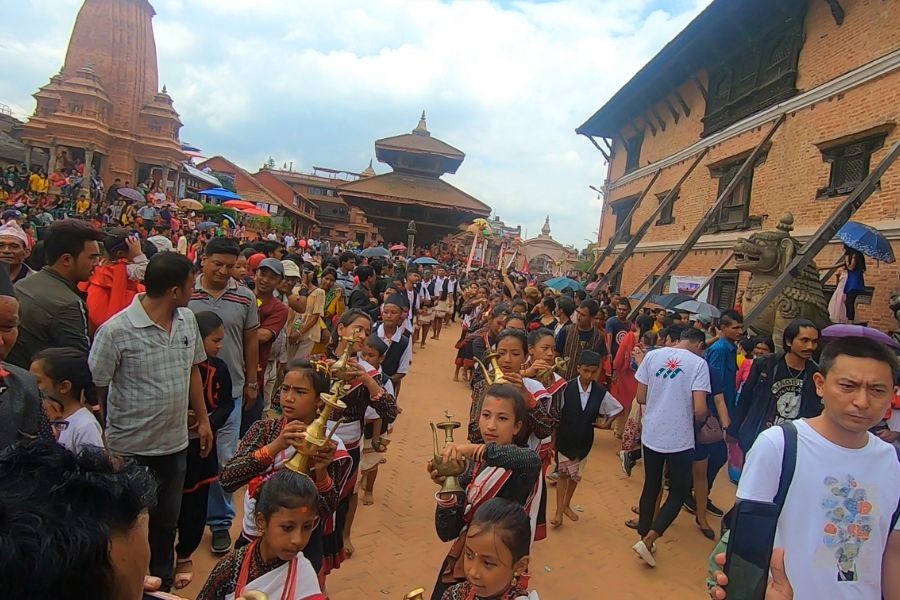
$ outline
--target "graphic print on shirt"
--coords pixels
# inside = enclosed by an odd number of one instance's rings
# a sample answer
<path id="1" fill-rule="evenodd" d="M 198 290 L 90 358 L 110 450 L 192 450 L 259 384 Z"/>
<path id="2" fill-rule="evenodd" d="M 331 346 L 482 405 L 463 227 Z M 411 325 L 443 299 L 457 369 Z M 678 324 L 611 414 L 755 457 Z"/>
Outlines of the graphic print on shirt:
<path id="1" fill-rule="evenodd" d="M 671 358 L 666 361 L 665 366 L 658 369 L 655 374 L 656 378 L 661 376 L 664 378 L 674 379 L 679 374 L 683 372 L 679 359 L 675 358 Z"/>
<path id="2" fill-rule="evenodd" d="M 788 420 L 796 420 L 799 416 L 803 379 L 790 377 L 775 382 L 772 386 L 772 395 L 775 399 L 775 413 L 772 425 L 778 425 Z"/>
<path id="3" fill-rule="evenodd" d="M 823 541 L 826 548 L 833 553 L 837 568 L 836 578 L 838 582 L 852 582 L 858 580 L 856 561 L 862 546 L 872 535 L 872 506 L 865 488 L 861 487 L 853 476 L 847 475 L 843 482 L 832 476 L 825 477 L 826 493 L 822 503 L 826 518 Z"/>

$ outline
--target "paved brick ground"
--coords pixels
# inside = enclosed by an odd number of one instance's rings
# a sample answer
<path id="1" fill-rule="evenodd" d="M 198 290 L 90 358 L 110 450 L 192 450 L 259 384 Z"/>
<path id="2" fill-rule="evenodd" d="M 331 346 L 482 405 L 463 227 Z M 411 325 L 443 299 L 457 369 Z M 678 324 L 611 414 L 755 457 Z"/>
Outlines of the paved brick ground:
<path id="1" fill-rule="evenodd" d="M 447 547 L 436 538 L 433 521 L 435 487 L 425 473 L 425 464 L 433 451 L 429 421 L 441 419 L 445 408 L 465 423 L 469 400 L 467 385 L 452 382 L 453 343 L 458 337 L 458 328 L 450 327 L 438 342 L 430 340 L 425 350 L 416 350 L 410 376 L 404 381 L 400 402 L 404 410 L 395 428 L 385 465 L 380 466 L 373 506 L 360 506 L 353 536 L 356 554 L 328 579 L 328 593 L 333 600 L 382 598 L 396 600 L 415 587 L 431 588 Z M 677 600 L 703 598 L 706 560 L 713 544 L 701 536 L 690 514 L 683 512 L 659 544 L 657 569 L 646 568 L 629 547 L 636 541 L 636 534 L 622 525 L 641 492 L 642 472 L 637 468 L 630 479 L 623 474 L 616 455 L 617 446 L 609 431 L 599 431 L 583 479 L 572 502 L 583 509 L 577 524 L 567 521 L 562 528 L 550 531 L 549 538 L 536 544 L 532 556 L 533 581 L 543 600 L 580 600 L 598 598 L 621 600 L 660 598 Z M 712 495 L 718 505 L 725 507 L 733 502 L 733 486 L 721 476 Z M 213 564 L 206 539 L 196 556 L 197 577 L 203 579 Z M 194 597 L 202 581 L 186 589 L 184 596 Z M 551 488 L 550 510 L 555 507 L 555 488 Z"/>

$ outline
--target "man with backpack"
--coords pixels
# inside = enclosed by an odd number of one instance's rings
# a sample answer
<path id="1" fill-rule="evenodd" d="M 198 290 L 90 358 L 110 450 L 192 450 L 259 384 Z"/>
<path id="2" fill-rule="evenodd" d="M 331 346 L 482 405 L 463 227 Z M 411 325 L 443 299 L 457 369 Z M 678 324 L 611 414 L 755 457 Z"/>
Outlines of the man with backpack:
<path id="1" fill-rule="evenodd" d="M 891 401 L 900 366 L 892 351 L 877 341 L 859 337 L 845 337 L 829 343 L 822 353 L 819 372 L 812 375 L 817 392 L 825 405 L 820 416 L 789 422 L 762 432 L 748 455 L 737 492 L 737 499 L 776 503 L 780 510 L 773 546 L 784 549 L 785 572 L 795 598 L 894 600 L 900 597 L 900 534 L 896 533 L 900 493 L 900 468 L 893 448 L 868 431 L 882 419 Z M 713 586 L 711 597 L 724 599 L 723 589 Z M 726 583 L 719 572 L 713 581 Z"/>
<path id="2" fill-rule="evenodd" d="M 743 452 L 747 453 L 759 434 L 768 427 L 801 418 L 811 418 L 821 414 L 822 404 L 812 377 L 819 369 L 812 357 L 818 345 L 819 333 L 817 326 L 811 321 L 804 319 L 795 319 L 788 324 L 783 333 L 783 344 L 784 352 L 762 356 L 754 360 L 748 378 L 741 391 L 741 398 L 732 417 L 731 425 L 727 430 L 729 442 L 738 441 Z"/>

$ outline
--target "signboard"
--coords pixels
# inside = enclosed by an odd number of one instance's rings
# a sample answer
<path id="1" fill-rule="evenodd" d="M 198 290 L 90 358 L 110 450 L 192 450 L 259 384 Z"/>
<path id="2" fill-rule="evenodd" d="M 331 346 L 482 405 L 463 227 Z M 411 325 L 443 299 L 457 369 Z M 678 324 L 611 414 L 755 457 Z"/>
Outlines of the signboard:
<path id="1" fill-rule="evenodd" d="M 672 275 L 669 284 L 669 293 L 676 293 L 692 295 L 701 287 L 707 278 L 699 276 L 686 276 Z M 700 294 L 697 300 L 707 302 L 709 287 L 708 285 Z"/>

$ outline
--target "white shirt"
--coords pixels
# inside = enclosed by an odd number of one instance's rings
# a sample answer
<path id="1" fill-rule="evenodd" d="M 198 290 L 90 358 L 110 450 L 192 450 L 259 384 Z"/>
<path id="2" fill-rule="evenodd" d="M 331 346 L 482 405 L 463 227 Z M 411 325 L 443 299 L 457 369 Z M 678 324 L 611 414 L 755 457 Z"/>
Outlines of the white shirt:
<path id="1" fill-rule="evenodd" d="M 647 354 L 636 374 L 637 381 L 648 386 L 647 399 L 642 422 L 641 442 L 653 451 L 664 453 L 676 453 L 694 448 L 694 410 L 692 391 L 702 391 L 708 394 L 711 390 L 708 365 L 702 358 L 688 350 L 676 347 L 659 349 Z"/>
<path id="2" fill-rule="evenodd" d="M 797 463 L 776 530 L 774 547 L 784 547 L 786 571 L 797 599 L 848 600 L 881 598 L 882 558 L 889 533 L 891 518 L 900 497 L 900 465 L 893 447 L 871 434 L 865 448 L 851 449 L 836 445 L 819 434 L 803 419 L 793 421 L 798 433 Z M 760 434 L 747 456 L 737 493 L 740 499 L 772 502 L 777 491 L 784 448 L 784 435 L 781 427 L 771 427 Z"/>
<path id="3" fill-rule="evenodd" d="M 402 327 L 411 333 L 414 332 L 414 313 L 419 310 L 422 298 L 421 294 L 417 294 L 415 289 L 411 290 L 405 290 L 405 294 L 407 297 L 409 304 L 409 308 L 407 317 Z"/>
<path id="4" fill-rule="evenodd" d="M 448 294 L 452 296 L 457 291 L 457 287 L 459 282 L 458 280 L 450 279 L 448 281 Z"/>
<path id="5" fill-rule="evenodd" d="M 383 323 L 376 328 L 376 335 L 390 348 L 391 344 L 400 342 L 402 338 L 404 329 L 402 323 L 390 338 L 386 336 Z M 400 360 L 397 372 L 404 374 L 408 373 L 411 361 L 413 350 L 413 342 L 410 340 Z"/>
<path id="6" fill-rule="evenodd" d="M 104 446 L 100 424 L 88 408 L 82 407 L 65 419 L 68 424 L 60 433 L 58 443 L 67 449 L 76 454 L 86 447 L 94 446 L 102 449 Z"/>
<path id="7" fill-rule="evenodd" d="M 607 391 L 601 403 L 599 415 L 607 418 L 615 416 L 621 413 L 624 409 L 622 405 Z M 580 378 L 576 377 L 576 381 L 578 386 L 582 411 L 585 411 L 589 398 L 594 383 L 590 382 L 587 388 L 582 387 Z"/>

